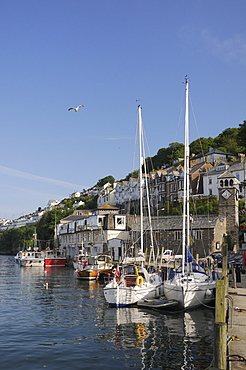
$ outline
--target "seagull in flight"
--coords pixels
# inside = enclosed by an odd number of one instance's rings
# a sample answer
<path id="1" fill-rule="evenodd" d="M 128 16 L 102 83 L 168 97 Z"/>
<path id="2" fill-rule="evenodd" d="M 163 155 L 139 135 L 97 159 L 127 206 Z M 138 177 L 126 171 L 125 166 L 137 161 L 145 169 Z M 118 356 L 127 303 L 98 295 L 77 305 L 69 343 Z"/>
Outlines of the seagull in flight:
<path id="1" fill-rule="evenodd" d="M 68 109 L 68 111 L 73 110 L 76 112 L 78 112 L 78 111 L 80 107 L 84 107 L 84 105 L 78 105 L 76 108 L 72 107 Z"/>

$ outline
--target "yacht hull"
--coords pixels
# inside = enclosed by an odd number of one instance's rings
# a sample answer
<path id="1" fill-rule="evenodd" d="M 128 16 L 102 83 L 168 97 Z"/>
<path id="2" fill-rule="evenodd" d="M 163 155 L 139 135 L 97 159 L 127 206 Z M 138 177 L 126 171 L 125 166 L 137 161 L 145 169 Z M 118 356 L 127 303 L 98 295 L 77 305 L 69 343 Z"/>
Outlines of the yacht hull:
<path id="1" fill-rule="evenodd" d="M 106 300 L 110 305 L 119 306 L 125 306 L 132 305 L 145 298 L 154 298 L 158 296 L 158 291 L 157 287 L 152 285 L 150 286 L 145 286 L 139 287 L 141 286 L 127 287 L 122 287 L 118 285 L 114 287 L 115 286 L 110 286 L 110 282 L 104 289 L 104 295 Z"/>
<path id="2" fill-rule="evenodd" d="M 174 278 L 174 281 L 164 281 L 164 294 L 167 300 L 177 300 L 179 303 L 179 307 L 185 309 L 191 309 L 199 306 L 206 305 L 214 301 L 215 296 L 214 291 L 215 293 L 215 281 L 211 281 L 199 283 L 192 281 L 178 282 Z"/>

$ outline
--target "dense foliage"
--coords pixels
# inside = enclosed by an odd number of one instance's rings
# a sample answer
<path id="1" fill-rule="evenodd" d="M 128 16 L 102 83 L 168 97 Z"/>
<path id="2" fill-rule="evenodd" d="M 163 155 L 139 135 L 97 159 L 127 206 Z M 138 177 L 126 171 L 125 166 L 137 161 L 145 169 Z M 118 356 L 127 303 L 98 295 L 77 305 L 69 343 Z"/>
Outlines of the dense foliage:
<path id="1" fill-rule="evenodd" d="M 207 138 L 201 137 L 190 143 L 190 153 L 195 155 L 208 152 L 212 147 L 225 152 L 235 154 L 242 153 L 246 154 L 246 120 L 243 124 L 239 124 L 239 128 L 228 128 L 216 137 L 214 138 L 209 137 Z M 184 157 L 184 145 L 176 142 L 170 143 L 168 147 L 159 149 L 156 155 L 147 159 L 148 167 L 149 172 L 152 168 L 156 170 L 164 166 L 168 166 L 172 165 L 176 162 L 177 164 L 179 159 Z"/>
<path id="2" fill-rule="evenodd" d="M 129 181 L 130 178 L 138 178 L 139 172 L 139 170 L 136 170 L 132 172 L 127 175 L 125 179 L 127 181 Z M 121 180 L 119 181 L 124 181 L 122 180 Z"/>
<path id="3" fill-rule="evenodd" d="M 99 179 L 96 185 L 96 186 L 100 188 L 101 187 L 108 183 L 112 184 L 111 185 L 115 182 L 115 178 L 111 175 L 109 175 L 101 179 Z"/>
<path id="4" fill-rule="evenodd" d="M 244 120 L 243 124 L 239 124 L 239 129 L 237 138 L 238 142 L 238 144 L 242 146 L 242 151 L 245 155 L 246 153 L 246 120 Z"/>
<path id="5" fill-rule="evenodd" d="M 34 242 L 35 236 L 36 231 L 35 226 L 22 226 L 24 227 L 9 229 L 11 230 L 6 230 L 0 233 L 0 253 L 3 254 L 15 254 L 17 251 L 29 248 L 34 246 Z"/>
<path id="6" fill-rule="evenodd" d="M 54 247 L 55 225 L 59 223 L 61 219 L 62 219 L 71 214 L 73 210 L 69 208 L 61 208 L 59 207 L 45 213 L 37 224 L 38 245 L 40 249 L 44 249 L 47 247 L 53 248 Z"/>
<path id="7" fill-rule="evenodd" d="M 215 196 L 210 196 L 206 197 L 196 198 L 191 198 L 190 207 L 190 213 L 195 215 L 204 214 L 218 214 L 218 198 Z M 159 211 L 159 215 L 182 215 L 183 210 L 183 206 L 182 202 L 176 201 L 172 203 L 166 200 L 163 210 Z"/>

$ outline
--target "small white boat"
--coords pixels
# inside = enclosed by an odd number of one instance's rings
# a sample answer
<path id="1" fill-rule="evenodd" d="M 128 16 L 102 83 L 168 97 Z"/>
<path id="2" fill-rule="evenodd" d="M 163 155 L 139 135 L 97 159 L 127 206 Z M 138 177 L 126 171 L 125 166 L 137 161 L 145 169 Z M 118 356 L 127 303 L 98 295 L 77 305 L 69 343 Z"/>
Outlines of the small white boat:
<path id="1" fill-rule="evenodd" d="M 44 267 L 44 258 L 41 252 L 35 251 L 24 251 L 22 252 L 18 252 L 21 253 L 16 259 L 17 260 L 18 258 L 20 266 L 25 267 Z"/>
<path id="2" fill-rule="evenodd" d="M 15 262 L 19 264 L 20 262 L 21 257 L 23 252 L 21 251 L 17 252 L 17 253 L 14 258 L 15 258 Z"/>
<path id="3" fill-rule="evenodd" d="M 149 274 L 145 268 L 134 264 L 130 264 L 126 265 L 123 265 L 117 268 L 115 276 L 104 288 L 104 295 L 106 300 L 110 305 L 121 306 L 126 306 L 134 304 L 143 299 L 147 297 L 150 298 L 157 298 L 160 294 L 160 287 L 162 283 L 161 276 L 157 280 L 155 275 Z"/>

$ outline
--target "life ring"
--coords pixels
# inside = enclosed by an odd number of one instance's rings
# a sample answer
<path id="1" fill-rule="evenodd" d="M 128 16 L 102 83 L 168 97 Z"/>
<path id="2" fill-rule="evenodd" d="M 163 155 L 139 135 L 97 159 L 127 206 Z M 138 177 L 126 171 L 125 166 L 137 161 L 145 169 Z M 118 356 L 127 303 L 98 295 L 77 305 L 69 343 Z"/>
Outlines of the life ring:
<path id="1" fill-rule="evenodd" d="M 143 277 L 139 275 L 138 277 L 137 275 L 136 281 L 136 285 L 141 285 L 145 282 L 144 281 Z"/>

